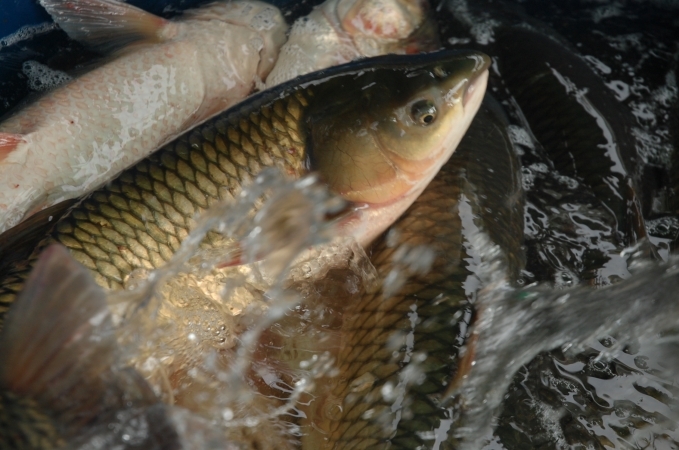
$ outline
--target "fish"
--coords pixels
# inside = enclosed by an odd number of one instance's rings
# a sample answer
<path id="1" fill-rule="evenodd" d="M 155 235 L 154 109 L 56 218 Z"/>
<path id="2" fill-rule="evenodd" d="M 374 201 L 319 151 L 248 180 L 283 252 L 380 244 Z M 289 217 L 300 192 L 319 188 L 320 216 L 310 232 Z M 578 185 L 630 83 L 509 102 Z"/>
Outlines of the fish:
<path id="1" fill-rule="evenodd" d="M 310 14 L 295 21 L 291 28 L 288 39 L 281 49 L 277 62 L 266 80 L 267 88 L 276 85 L 300 75 L 365 57 L 376 56 L 389 53 L 413 53 L 437 50 L 441 48 L 435 23 L 428 9 L 428 3 L 418 0 L 327 0 L 313 10 Z"/>
<path id="2" fill-rule="evenodd" d="M 7 230 L 32 214 L 62 201 L 79 197 L 105 183 L 127 168 L 187 130 L 231 106 L 251 93 L 257 81 L 265 79 L 273 66 L 285 37 L 287 26 L 278 9 L 263 2 L 251 1 L 220 2 L 187 11 L 178 20 L 166 20 L 116 0 L 42 0 L 42 4 L 64 31 L 74 39 L 108 51 L 117 50 L 111 60 L 52 91 L 6 118 L 0 125 L 0 232 Z"/>
<path id="3" fill-rule="evenodd" d="M 11 263 L 2 275 L 0 309 L 6 309 L 19 291 L 39 250 L 53 241 L 65 245 L 75 259 L 92 271 L 96 282 L 107 289 L 121 289 L 132 270 L 157 268 L 169 260 L 195 224 L 194 215 L 215 204 L 238 195 L 242 185 L 267 167 L 274 167 L 293 178 L 314 170 L 330 189 L 352 205 L 342 220 L 341 231 L 365 246 L 382 232 L 415 200 L 456 148 L 482 101 L 490 62 L 486 55 L 475 51 L 445 51 L 431 54 L 376 57 L 316 72 L 258 94 L 197 127 L 128 170 L 80 202 L 58 221 L 28 259 Z M 220 248 L 223 238 L 208 235 L 205 247 Z M 0 242 L 14 242 L 13 236 L 0 235 Z M 19 227 L 9 231 L 13 234 L 29 233 Z"/>
<path id="4" fill-rule="evenodd" d="M 341 312 L 340 341 L 335 357 L 336 376 L 324 378 L 316 384 L 322 387 L 313 393 L 315 399 L 305 411 L 308 421 L 304 425 L 303 449 L 375 449 L 454 448 L 451 425 L 454 418 L 452 407 L 442 406 L 447 388 L 457 374 L 461 348 L 465 343 L 467 330 L 474 313 L 473 298 L 480 285 L 474 266 L 480 263 L 474 236 L 484 233 L 489 241 L 498 247 L 504 269 L 501 276 L 515 284 L 526 261 L 522 247 L 523 225 L 523 190 L 521 182 L 521 168 L 507 131 L 507 125 L 492 100 L 487 97 L 455 153 L 414 203 L 371 248 L 370 258 L 384 287 L 373 290 L 344 306 Z M 404 252 L 418 252 L 421 261 L 423 247 L 433 252 L 430 267 L 409 269 L 403 264 Z M 401 281 L 399 289 L 388 288 L 388 281 Z"/>
<path id="5" fill-rule="evenodd" d="M 519 106 L 532 133 L 547 152 L 558 172 L 584 183 L 615 216 L 617 231 L 625 247 L 644 240 L 647 234 L 643 217 L 643 209 L 638 192 L 641 185 L 641 163 L 632 133 L 634 117 L 622 107 L 601 79 L 596 76 L 581 57 L 564 42 L 555 37 L 541 33 L 520 25 L 503 25 L 495 28 L 492 52 L 497 58 L 497 68 L 504 84 Z"/>
<path id="6" fill-rule="evenodd" d="M 28 449 L 85 448 L 93 442 L 106 443 L 108 448 L 181 449 L 180 436 L 162 404 L 144 378 L 132 368 L 124 366 L 103 289 L 94 282 L 88 270 L 74 260 L 63 246 L 51 245 L 41 254 L 23 290 L 12 306 L 0 335 L 0 447 L 18 450 Z M 109 427 L 109 423 L 116 423 L 118 427 Z"/>

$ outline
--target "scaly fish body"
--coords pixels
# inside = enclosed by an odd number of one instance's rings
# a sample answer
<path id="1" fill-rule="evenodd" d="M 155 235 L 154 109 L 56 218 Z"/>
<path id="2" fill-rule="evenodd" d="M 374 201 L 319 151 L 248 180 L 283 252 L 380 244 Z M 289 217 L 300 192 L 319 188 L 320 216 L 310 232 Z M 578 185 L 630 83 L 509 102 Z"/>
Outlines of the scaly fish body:
<path id="1" fill-rule="evenodd" d="M 166 21 L 125 4 L 107 0 L 83 0 L 74 2 L 43 0 L 44 4 L 62 27 L 74 37 L 98 44 L 106 37 L 126 42 L 140 35 L 150 42 L 131 47 L 118 57 L 46 95 L 0 124 L 0 232 L 10 228 L 30 214 L 67 199 L 78 197 L 96 188 L 188 129 L 239 101 L 251 92 L 257 79 L 264 79 L 272 67 L 284 38 L 286 25 L 277 8 L 264 3 L 239 1 L 214 4 L 188 12 L 178 21 Z"/>
<path id="2" fill-rule="evenodd" d="M 281 49 L 279 58 L 266 81 L 268 87 L 274 86 L 300 75 L 365 57 L 376 56 L 389 53 L 414 53 L 418 51 L 432 51 L 440 48 L 435 25 L 428 17 L 426 3 L 418 0 L 327 0 L 308 15 L 296 21 L 291 28 L 289 38 Z"/>
<path id="3" fill-rule="evenodd" d="M 628 246 L 647 236 L 636 189 L 640 181 L 639 162 L 631 130 L 635 119 L 622 108 L 611 92 L 576 53 L 556 40 L 521 26 L 502 26 L 496 29 L 493 50 L 498 57 L 498 67 L 504 83 L 520 107 L 532 132 L 548 153 L 560 173 L 584 182 L 615 216 L 621 240 Z"/>
<path id="4" fill-rule="evenodd" d="M 453 152 L 476 112 L 484 95 L 489 60 L 485 55 L 475 52 L 441 52 L 429 55 L 380 57 L 310 75 L 262 93 L 199 126 L 126 171 L 104 187 L 94 192 L 57 223 L 44 244 L 55 241 L 67 246 L 74 257 L 93 272 L 98 284 L 112 289 L 119 288 L 133 269 L 158 267 L 170 258 L 194 224 L 193 216 L 213 204 L 238 194 L 241 184 L 267 167 L 276 167 L 294 178 L 311 169 L 318 171 L 331 189 L 360 206 L 344 225 L 346 233 L 367 244 L 395 220 L 418 196 Z M 27 276 L 30 262 L 17 263 L 4 279 L 0 295 L 0 302 L 9 305 Z M 5 243 L 13 240 L 3 234 Z"/>
<path id="5" fill-rule="evenodd" d="M 356 302 L 344 306 L 340 348 L 336 356 L 337 376 L 318 383 L 326 391 L 318 393 L 307 414 L 309 418 L 304 449 L 400 449 L 431 448 L 435 440 L 443 448 L 454 448 L 452 435 L 453 409 L 440 406 L 439 402 L 458 369 L 458 352 L 464 342 L 471 315 L 474 292 L 480 287 L 472 266 L 479 260 L 469 239 L 477 229 L 486 233 L 494 243 L 501 247 L 509 269 L 505 275 L 510 280 L 516 280 L 522 267 L 523 203 L 520 167 L 504 125 L 484 103 L 457 151 L 419 198 L 373 247 L 371 258 L 382 280 L 388 279 L 391 271 L 400 268 L 399 280 L 409 274 L 397 257 L 406 247 L 412 250 L 425 246 L 435 253 L 431 269 L 425 273 L 413 273 L 394 295 L 386 298 L 383 291 L 368 293 Z"/>

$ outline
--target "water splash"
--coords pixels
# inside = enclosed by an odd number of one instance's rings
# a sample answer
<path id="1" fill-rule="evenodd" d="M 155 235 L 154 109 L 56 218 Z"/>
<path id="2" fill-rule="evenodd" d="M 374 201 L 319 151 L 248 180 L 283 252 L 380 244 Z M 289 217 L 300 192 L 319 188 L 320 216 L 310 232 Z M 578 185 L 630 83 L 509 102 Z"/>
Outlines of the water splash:
<path id="1" fill-rule="evenodd" d="M 159 270 L 134 272 L 127 281 L 127 290 L 110 294 L 109 303 L 116 319 L 119 340 L 125 349 L 127 358 L 151 383 L 155 391 L 165 402 L 175 406 L 174 418 L 194 445 L 222 437 L 238 443 L 265 442 L 276 447 L 300 435 L 295 420 L 296 406 L 314 388 L 314 380 L 329 373 L 334 368 L 328 352 L 318 351 L 308 352 L 299 358 L 267 358 L 263 340 L 271 336 L 270 327 L 295 311 L 306 295 L 304 287 L 327 274 L 333 267 L 348 268 L 359 285 L 372 277 L 367 257 L 357 245 L 346 242 L 330 242 L 337 234 L 335 221 L 328 219 L 340 213 L 345 203 L 332 195 L 312 176 L 291 182 L 275 171 L 265 171 L 233 201 L 214 206 L 197 219 L 197 225 L 171 260 Z M 200 245 L 207 237 L 211 243 L 209 252 Z"/>
<path id="2" fill-rule="evenodd" d="M 676 297 L 679 287 L 679 257 L 673 256 L 667 264 L 660 265 L 645 260 L 633 259 L 630 264 L 631 277 L 617 284 L 596 290 L 585 286 L 556 292 L 551 286 L 535 285 L 519 290 L 513 290 L 502 281 L 493 279 L 500 263 L 490 261 L 485 263 L 486 287 L 478 296 L 479 319 L 473 331 L 476 351 L 472 367 L 455 393 L 463 411 L 456 436 L 462 441 L 461 449 L 476 449 L 491 430 L 492 424 L 509 386 L 518 371 L 542 352 L 557 348 L 572 356 L 591 347 L 599 351 L 593 363 L 624 359 L 627 344 L 631 342 L 643 348 L 646 355 L 654 354 L 665 367 L 652 373 L 639 372 L 627 380 L 628 386 L 643 384 L 664 394 L 663 400 L 654 405 L 652 396 L 640 388 L 635 395 L 626 395 L 625 399 L 644 406 L 645 410 L 658 415 L 656 426 L 638 427 L 653 435 L 667 435 L 676 441 L 679 437 L 675 425 L 679 412 L 676 390 L 669 389 L 677 380 L 679 362 L 674 354 L 678 336 L 670 334 L 659 340 L 659 333 L 675 330 L 679 324 L 679 303 Z M 619 399 L 621 390 L 593 378 L 588 380 L 601 398 Z M 638 355 L 636 367 L 648 367 L 649 357 Z M 606 339 L 607 346 L 599 344 L 596 340 L 613 335 Z M 562 370 L 578 371 L 583 367 L 569 368 L 562 366 Z M 546 414 L 549 405 L 536 406 Z M 604 432 L 608 428 L 604 424 L 599 431 Z M 561 432 L 556 423 L 557 431 L 553 436 Z M 606 395 L 606 389 L 614 389 Z"/>

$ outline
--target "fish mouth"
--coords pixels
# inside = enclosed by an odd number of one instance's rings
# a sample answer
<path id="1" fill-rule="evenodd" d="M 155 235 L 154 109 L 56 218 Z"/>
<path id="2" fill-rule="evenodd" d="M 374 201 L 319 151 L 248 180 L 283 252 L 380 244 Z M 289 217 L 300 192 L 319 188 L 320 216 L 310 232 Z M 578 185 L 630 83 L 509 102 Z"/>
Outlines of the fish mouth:
<path id="1" fill-rule="evenodd" d="M 475 59 L 477 60 L 477 64 L 471 74 L 463 96 L 463 106 L 466 107 L 471 100 L 478 88 L 480 84 L 486 85 L 488 77 L 488 70 L 492 62 L 489 56 L 480 53 Z"/>

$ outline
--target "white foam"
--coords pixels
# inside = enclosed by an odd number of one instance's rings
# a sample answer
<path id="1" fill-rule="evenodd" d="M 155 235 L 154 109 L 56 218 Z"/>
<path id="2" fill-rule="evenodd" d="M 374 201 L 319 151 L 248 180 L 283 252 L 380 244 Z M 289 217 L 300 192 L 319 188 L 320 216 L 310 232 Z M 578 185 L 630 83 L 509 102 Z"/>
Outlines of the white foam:
<path id="1" fill-rule="evenodd" d="M 55 23 L 43 23 L 36 25 L 26 25 L 15 32 L 1 39 L 0 40 L 0 49 L 10 46 L 16 43 L 30 38 L 36 35 L 48 32 L 58 28 Z"/>
<path id="2" fill-rule="evenodd" d="M 448 4 L 448 8 L 459 21 L 469 26 L 470 28 L 469 32 L 477 42 L 482 45 L 487 45 L 490 43 L 495 41 L 494 36 L 494 28 L 499 25 L 499 22 L 489 18 L 483 18 L 474 16 L 470 11 L 466 0 L 451 0 Z"/>
<path id="3" fill-rule="evenodd" d="M 36 61 L 30 60 L 24 62 L 22 66 L 22 71 L 28 78 L 29 86 L 32 90 L 39 91 L 47 91 L 72 80 L 72 77 L 63 72 L 52 69 Z"/>
<path id="4" fill-rule="evenodd" d="M 595 24 L 603 20 L 608 18 L 621 16 L 623 13 L 622 9 L 618 5 L 614 4 L 612 5 L 608 5 L 597 8 L 592 12 L 592 19 Z"/>
<path id="5" fill-rule="evenodd" d="M 510 139 L 513 143 L 524 146 L 530 149 L 534 149 L 534 143 L 529 133 L 524 128 L 514 125 L 508 125 L 508 131 Z"/>

